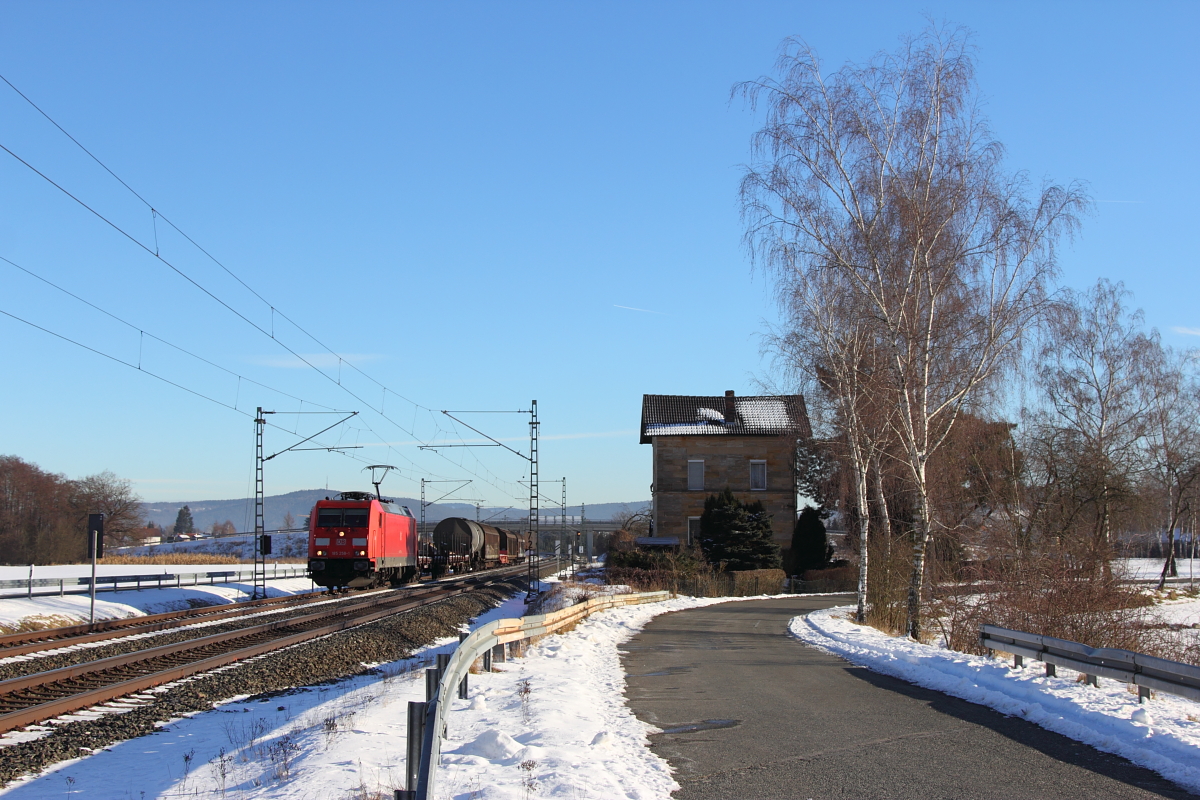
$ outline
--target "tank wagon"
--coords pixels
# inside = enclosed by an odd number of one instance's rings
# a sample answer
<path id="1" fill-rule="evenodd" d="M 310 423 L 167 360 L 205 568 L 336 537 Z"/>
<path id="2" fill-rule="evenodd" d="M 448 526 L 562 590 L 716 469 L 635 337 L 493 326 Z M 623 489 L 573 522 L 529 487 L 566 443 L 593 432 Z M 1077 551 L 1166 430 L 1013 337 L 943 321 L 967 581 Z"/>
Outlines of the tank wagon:
<path id="1" fill-rule="evenodd" d="M 361 588 L 389 583 L 397 585 L 415 580 L 418 574 L 418 542 L 416 519 L 407 507 L 366 492 L 343 492 L 335 499 L 327 498 L 316 503 L 309 518 L 309 575 L 316 584 L 330 589 L 345 588 Z"/>
<path id="2" fill-rule="evenodd" d="M 429 545 L 430 571 L 435 575 L 451 570 L 457 573 L 484 569 L 500 565 L 521 563 L 525 561 L 529 538 L 528 534 L 513 532 L 463 518 L 447 518 L 438 523 L 433 531 Z"/>

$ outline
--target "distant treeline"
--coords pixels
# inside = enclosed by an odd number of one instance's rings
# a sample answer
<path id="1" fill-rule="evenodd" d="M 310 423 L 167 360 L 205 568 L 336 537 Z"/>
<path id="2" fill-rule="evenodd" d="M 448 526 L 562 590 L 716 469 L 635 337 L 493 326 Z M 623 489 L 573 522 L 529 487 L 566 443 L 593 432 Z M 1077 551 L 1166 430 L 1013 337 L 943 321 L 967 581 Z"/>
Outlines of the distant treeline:
<path id="1" fill-rule="evenodd" d="M 85 537 L 87 514 L 100 512 L 105 514 L 106 546 L 126 543 L 134 531 L 142 527 L 140 498 L 133 493 L 130 482 L 108 471 L 76 479 L 48 472 L 15 456 L 0 456 L 0 563 L 8 565 L 78 562 L 86 557 L 87 549 Z"/>

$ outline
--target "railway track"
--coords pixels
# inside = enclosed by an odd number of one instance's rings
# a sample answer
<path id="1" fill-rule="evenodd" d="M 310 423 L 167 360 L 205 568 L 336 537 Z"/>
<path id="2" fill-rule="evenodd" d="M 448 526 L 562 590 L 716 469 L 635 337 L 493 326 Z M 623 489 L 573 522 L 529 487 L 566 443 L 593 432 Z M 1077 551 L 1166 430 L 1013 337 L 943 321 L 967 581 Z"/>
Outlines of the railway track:
<path id="1" fill-rule="evenodd" d="M 348 629 L 457 595 L 467 591 L 526 574 L 526 566 L 517 566 L 406 589 L 386 591 L 353 598 L 354 602 L 322 605 L 312 611 L 220 633 L 0 681 L 0 733 L 50 719 L 272 651 Z M 65 643 L 82 641 L 79 637 L 51 640 L 43 646 L 62 647 Z M 252 613 L 263 608 L 252 603 L 228 614 Z M 168 623 L 187 624 L 196 622 L 195 616 L 183 620 L 161 620 L 148 625 Z M 105 633 L 129 635 L 127 629 Z M 26 642 L 15 647 L 31 646 L 36 643 Z"/>
<path id="2" fill-rule="evenodd" d="M 327 598 L 325 592 L 309 592 L 275 598 L 218 605 L 180 611 L 97 622 L 93 625 L 84 624 L 17 633 L 0 636 L 0 659 L 61 648 L 84 643 L 101 641 L 139 634 L 172 629 L 203 622 L 232 618 L 258 612 L 292 608 Z"/>

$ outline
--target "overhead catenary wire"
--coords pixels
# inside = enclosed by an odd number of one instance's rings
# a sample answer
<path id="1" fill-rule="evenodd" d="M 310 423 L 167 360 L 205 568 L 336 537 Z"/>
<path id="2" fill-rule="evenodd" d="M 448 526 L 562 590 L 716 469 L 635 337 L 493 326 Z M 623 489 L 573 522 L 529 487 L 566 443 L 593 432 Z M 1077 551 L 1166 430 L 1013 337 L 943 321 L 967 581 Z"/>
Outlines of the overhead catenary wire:
<path id="1" fill-rule="evenodd" d="M 105 309 L 4 256 L 0 256 L 0 260 L 45 284 L 139 333 L 139 360 L 136 368 L 142 371 L 142 352 L 141 339 L 147 337 L 239 379 L 239 396 L 240 394 L 240 381 L 245 381 L 283 396 L 304 403 L 304 399 L 237 373 L 189 350 L 146 331 L 135 324 Z M 308 400 L 310 405 L 326 409 L 325 413 L 342 411 Z M 234 408 L 238 407 L 236 398 Z"/>
<path id="2" fill-rule="evenodd" d="M 437 433 L 445 432 L 433 410 L 390 388 L 343 357 L 276 307 L 238 275 L 163 214 L 23 92 L 1 74 L 1 79 L 42 116 L 149 209 L 155 224 L 155 246 L 153 250 L 1 143 L 1 149 L 149 254 L 153 256 L 209 297 L 262 334 L 276 342 L 297 359 L 343 389 L 352 397 L 422 445 L 427 443 L 416 435 L 416 413 L 425 409 Z M 161 255 L 158 248 L 156 220 L 160 218 L 267 307 L 271 314 L 271 331 L 266 330 L 220 298 Z M 276 313 L 328 353 L 339 359 L 339 376 L 335 379 L 276 337 L 274 327 Z M 344 385 L 340 378 L 342 363 L 382 389 L 381 405 L 378 409 Z M 386 394 L 390 392 L 414 407 L 414 422 L 410 429 L 385 413 Z M 488 477 L 480 474 L 460 461 L 456 462 L 441 453 L 435 453 L 439 458 L 470 473 L 515 498 L 513 494 L 499 483 L 508 483 L 485 466 L 473 452 L 472 458 Z M 414 462 L 388 445 L 389 450 L 415 466 Z M 386 440 L 368 425 L 368 429 L 386 445 Z M 457 426 L 452 425 L 453 431 L 457 435 Z"/>
<path id="3" fill-rule="evenodd" d="M 146 368 L 137 365 L 31 321 L 0 308 L 0 314 L 101 357 L 130 368 L 189 394 L 247 417 L 253 418 L 254 414 L 231 405 L 205 393 L 179 383 Z M 294 436 L 300 437 L 286 428 L 273 423 L 266 423 L 271 427 Z M 398 469 L 397 473 L 416 484 L 417 478 L 403 475 L 403 471 Z M 421 471 L 414 462 L 412 471 L 415 476 Z M 336 445 L 322 446 L 321 449 L 332 450 L 336 449 Z M 309 412 L 278 412 L 284 414 L 311 413 Z M 351 456 L 366 464 L 368 459 Z M 314 413 L 332 413 L 330 412 L 310 412 Z"/>
<path id="4" fill-rule="evenodd" d="M 145 244 L 84 202 L 36 168 L 23 159 L 0 142 L 0 149 L 2 149 L 28 168 L 41 177 L 61 192 L 110 226 L 143 250 L 167 266 L 212 299 L 248 324 L 256 330 L 276 342 L 288 352 L 331 382 L 337 385 L 352 397 L 357 400 L 365 406 L 380 414 L 383 418 L 397 427 L 397 428 L 406 433 L 420 443 L 422 441 L 415 435 L 415 431 L 406 430 L 403 426 L 385 414 L 381 413 L 377 410 L 368 402 L 338 380 L 328 374 L 305 358 L 279 339 L 267 333 L 263 328 L 235 309 L 223 300 L 210 291 L 162 256 L 150 250 Z M 491 480 L 475 472 L 461 462 L 455 462 L 441 454 L 436 454 L 441 458 L 451 464 L 471 473 L 504 492 L 515 498 L 517 496 L 495 483 L 500 478 L 490 471 L 485 469 L 493 479 Z M 418 465 L 410 459 L 397 451 L 393 447 L 388 446 L 389 451 L 411 464 L 415 470 L 419 470 Z M 397 393 L 389 389 L 395 395 L 402 398 L 411 403 L 419 409 L 424 408 L 429 412 L 432 419 L 432 410 L 419 405 Z M 386 439 L 378 434 L 379 433 L 368 425 L 368 428 L 381 442 L 386 443 Z M 95 353 L 102 353 L 81 343 L 73 342 Z M 33 326 L 57 336 L 60 336 L 47 329 L 35 325 Z M 179 386 L 199 396 L 204 397 L 201 393 L 195 392 L 185 387 Z M 107 355 L 103 354 L 107 357 L 113 358 L 121 363 L 129 365 L 128 363 Z M 27 323 L 27 321 L 10 314 L 14 318 Z M 220 404 L 230 408 L 235 408 L 221 402 Z M 169 381 L 165 381 L 173 385 L 179 385 Z M 60 337 L 70 341 L 74 341 L 61 336 Z M 159 376 L 155 375 L 155 377 L 165 380 Z M 163 344 L 170 344 L 164 341 Z M 195 357 L 199 357 L 189 353 Z M 182 348 L 179 349 L 183 352 Z"/>

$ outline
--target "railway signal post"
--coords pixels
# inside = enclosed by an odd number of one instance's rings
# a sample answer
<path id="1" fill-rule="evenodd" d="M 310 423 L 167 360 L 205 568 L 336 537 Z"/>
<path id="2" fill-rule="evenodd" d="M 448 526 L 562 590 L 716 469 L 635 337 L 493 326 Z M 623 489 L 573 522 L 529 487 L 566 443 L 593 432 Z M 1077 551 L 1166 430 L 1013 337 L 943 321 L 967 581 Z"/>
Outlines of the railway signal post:
<path id="1" fill-rule="evenodd" d="M 105 515 L 101 513 L 88 514 L 88 548 L 91 564 L 90 601 L 90 607 L 89 626 L 94 626 L 95 614 L 97 560 L 103 556 L 103 540 Z"/>

